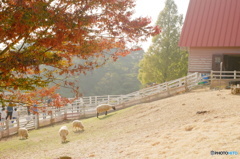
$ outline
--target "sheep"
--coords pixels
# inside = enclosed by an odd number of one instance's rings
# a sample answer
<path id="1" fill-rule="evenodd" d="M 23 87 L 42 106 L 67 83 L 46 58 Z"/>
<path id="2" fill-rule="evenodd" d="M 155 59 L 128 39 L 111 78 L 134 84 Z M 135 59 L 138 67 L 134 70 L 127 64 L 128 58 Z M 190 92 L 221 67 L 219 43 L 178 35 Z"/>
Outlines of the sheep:
<path id="1" fill-rule="evenodd" d="M 114 106 L 107 104 L 102 104 L 96 107 L 97 115 L 97 119 L 99 114 L 100 113 L 105 112 L 105 115 L 107 115 L 107 111 L 111 109 L 116 110 L 115 106 Z"/>
<path id="2" fill-rule="evenodd" d="M 62 143 L 67 142 L 67 139 L 66 141 L 67 137 L 67 136 L 69 132 L 67 126 L 62 126 L 59 130 L 59 134 L 62 140 Z"/>
<path id="3" fill-rule="evenodd" d="M 79 120 L 75 120 L 72 122 L 73 128 L 74 129 L 77 131 L 81 129 L 82 130 L 84 130 L 84 127 L 81 121 Z"/>
<path id="4" fill-rule="evenodd" d="M 18 134 L 20 137 L 20 139 L 27 139 L 28 137 L 28 130 L 25 128 L 19 128 L 18 133 Z"/>

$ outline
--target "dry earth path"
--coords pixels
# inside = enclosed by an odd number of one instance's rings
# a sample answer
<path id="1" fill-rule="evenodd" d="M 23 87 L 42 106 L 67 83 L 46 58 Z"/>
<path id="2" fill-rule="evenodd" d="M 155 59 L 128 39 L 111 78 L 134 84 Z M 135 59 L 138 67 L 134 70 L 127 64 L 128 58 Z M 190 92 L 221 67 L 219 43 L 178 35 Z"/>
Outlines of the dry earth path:
<path id="1" fill-rule="evenodd" d="M 113 112 L 106 116 L 100 116 L 99 120 L 96 117 L 82 120 L 85 126 L 85 131 L 76 133 L 72 131 L 70 122 L 61 123 L 52 127 L 43 128 L 38 130 L 30 131 L 28 140 L 20 140 L 15 136 L 0 141 L 0 159 L 48 159 L 58 158 L 61 156 L 69 156 L 75 159 L 209 159 L 219 159 L 240 158 L 240 95 L 231 95 L 230 90 L 209 90 L 209 88 L 202 88 L 186 93 L 149 103 L 138 105 L 118 111 Z M 70 132 L 68 139 L 69 143 L 61 144 L 60 139 L 57 132 L 61 125 L 68 125 Z M 238 155 L 211 155 L 210 151 L 235 151 L 239 153 Z M 9 145 L 12 147 L 10 150 Z"/>

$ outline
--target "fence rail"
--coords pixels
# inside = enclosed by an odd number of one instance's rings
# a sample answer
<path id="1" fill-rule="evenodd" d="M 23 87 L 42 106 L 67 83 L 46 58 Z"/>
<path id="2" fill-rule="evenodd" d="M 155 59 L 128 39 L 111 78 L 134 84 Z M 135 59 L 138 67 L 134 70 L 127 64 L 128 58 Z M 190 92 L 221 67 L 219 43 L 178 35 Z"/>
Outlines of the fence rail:
<path id="1" fill-rule="evenodd" d="M 147 102 L 177 94 L 193 88 L 198 85 L 202 80 L 203 82 L 203 77 L 198 73 L 193 73 L 181 78 L 160 84 L 155 85 L 147 88 L 141 89 L 141 90 L 124 95 L 118 95 L 96 96 L 82 97 L 76 100 L 72 103 L 60 108 L 53 107 L 47 111 L 43 111 L 43 109 L 39 109 L 39 113 L 35 115 L 28 115 L 27 108 L 25 107 L 20 107 L 19 112 L 19 118 L 16 120 L 8 120 L 0 123 L 0 138 L 8 136 L 17 133 L 18 128 L 22 127 L 26 127 L 28 129 L 37 129 L 37 128 L 49 125 L 68 119 L 70 120 L 83 118 L 87 117 L 91 117 L 95 115 L 95 109 L 97 105 L 105 103 L 113 105 L 116 105 L 117 108 L 121 108 L 127 106 L 129 106 L 140 103 Z"/>
<path id="2" fill-rule="evenodd" d="M 240 79 L 240 71 L 238 71 L 234 70 L 236 71 L 211 71 L 210 78 L 211 76 L 211 80 L 218 79 Z"/>
<path id="3" fill-rule="evenodd" d="M 93 96 L 80 98 L 73 103 L 73 105 L 83 105 L 95 108 L 98 105 L 104 103 L 115 105 L 121 104 L 130 100 L 137 99 L 152 95 L 162 93 L 160 92 L 165 92 L 171 89 L 178 88 L 183 86 L 187 88 L 185 89 L 191 89 L 197 85 L 202 79 L 201 74 L 197 73 L 193 73 L 185 77 L 180 78 L 176 80 L 174 80 L 160 84 L 155 85 L 147 88 L 142 89 L 138 91 L 134 92 L 124 95 L 104 96 Z M 103 99 L 107 99 L 108 100 L 103 100 Z"/>

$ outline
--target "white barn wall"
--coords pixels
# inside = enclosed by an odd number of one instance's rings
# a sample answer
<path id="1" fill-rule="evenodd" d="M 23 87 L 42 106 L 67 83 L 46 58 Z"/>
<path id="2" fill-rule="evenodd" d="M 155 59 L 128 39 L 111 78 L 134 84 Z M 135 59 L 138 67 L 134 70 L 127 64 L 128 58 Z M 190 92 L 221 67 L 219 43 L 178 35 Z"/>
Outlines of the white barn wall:
<path id="1" fill-rule="evenodd" d="M 210 72 L 212 69 L 212 55 L 217 54 L 239 54 L 240 56 L 240 47 L 220 47 L 212 48 L 214 47 L 209 48 L 191 47 L 189 50 L 188 68 L 188 72 L 191 73 L 195 72 L 206 73 L 210 73 Z"/>

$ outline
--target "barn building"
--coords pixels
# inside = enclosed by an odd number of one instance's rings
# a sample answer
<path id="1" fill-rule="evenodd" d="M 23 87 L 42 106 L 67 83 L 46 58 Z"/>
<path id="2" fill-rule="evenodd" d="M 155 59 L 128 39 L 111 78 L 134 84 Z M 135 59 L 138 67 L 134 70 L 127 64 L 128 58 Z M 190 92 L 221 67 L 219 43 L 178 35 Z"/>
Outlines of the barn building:
<path id="1" fill-rule="evenodd" d="M 210 74 L 211 70 L 218 71 L 222 70 L 223 71 L 240 71 L 240 0 L 190 0 L 180 39 L 179 44 L 180 47 L 187 47 L 189 52 L 188 69 L 189 73 L 197 72 L 201 73 Z"/>

